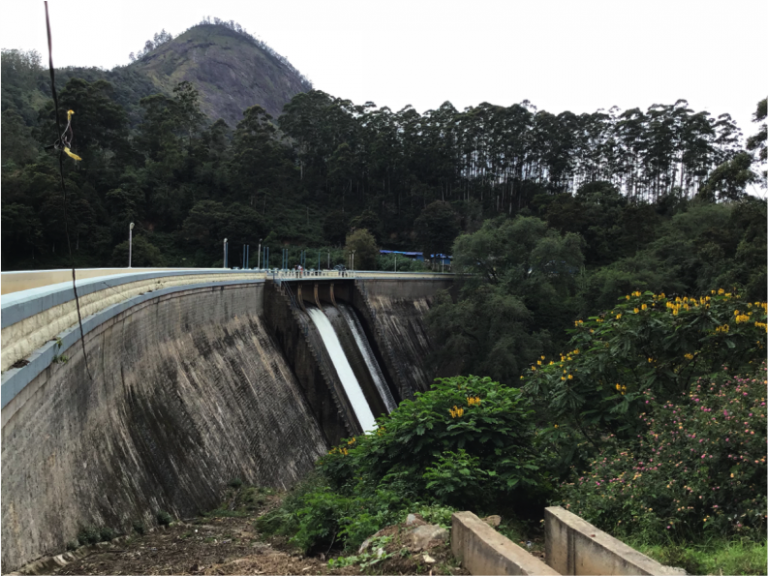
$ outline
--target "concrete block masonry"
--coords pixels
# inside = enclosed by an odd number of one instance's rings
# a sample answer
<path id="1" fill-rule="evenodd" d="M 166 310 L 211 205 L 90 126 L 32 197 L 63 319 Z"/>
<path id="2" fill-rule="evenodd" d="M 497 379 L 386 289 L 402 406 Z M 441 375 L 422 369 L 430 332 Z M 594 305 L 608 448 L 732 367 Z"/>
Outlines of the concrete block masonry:
<path id="1" fill-rule="evenodd" d="M 595 527 L 578 516 L 560 507 L 550 507 L 545 509 L 545 551 L 547 563 L 561 574 L 578 575 L 676 575 L 685 574 L 684 570 L 663 565 L 633 549 L 624 543 Z"/>
<path id="2" fill-rule="evenodd" d="M 471 512 L 453 513 L 451 542 L 453 554 L 472 575 L 539 575 L 545 576 L 561 574 L 495 530 Z"/>

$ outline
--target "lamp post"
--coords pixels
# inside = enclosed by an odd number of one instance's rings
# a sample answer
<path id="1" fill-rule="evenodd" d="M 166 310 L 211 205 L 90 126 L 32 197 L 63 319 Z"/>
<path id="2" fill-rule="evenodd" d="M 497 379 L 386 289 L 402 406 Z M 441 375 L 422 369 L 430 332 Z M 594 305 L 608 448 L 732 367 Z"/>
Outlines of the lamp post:
<path id="1" fill-rule="evenodd" d="M 128 268 L 132 268 L 132 231 L 134 227 L 134 223 L 132 221 L 129 225 L 129 257 Z"/>
<path id="2" fill-rule="evenodd" d="M 258 259 L 257 268 L 260 269 L 261 269 L 261 244 L 262 240 L 260 237 L 258 247 Z"/>
<path id="3" fill-rule="evenodd" d="M 226 237 L 223 241 L 223 268 L 227 269 L 227 239 Z"/>

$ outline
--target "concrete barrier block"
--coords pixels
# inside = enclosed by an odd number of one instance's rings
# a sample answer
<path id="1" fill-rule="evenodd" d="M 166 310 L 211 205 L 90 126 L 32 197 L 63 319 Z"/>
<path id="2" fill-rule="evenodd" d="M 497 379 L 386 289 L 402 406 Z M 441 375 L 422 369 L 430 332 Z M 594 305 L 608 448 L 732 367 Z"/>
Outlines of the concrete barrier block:
<path id="1" fill-rule="evenodd" d="M 498 575 L 558 575 L 555 570 L 495 530 L 471 512 L 459 512 L 452 515 L 452 530 L 451 541 L 453 554 L 471 574 Z"/>
<path id="2" fill-rule="evenodd" d="M 666 566 L 633 549 L 629 546 L 561 507 L 550 507 L 545 509 L 545 552 L 547 563 L 561 574 L 580 575 L 657 575 L 661 576 L 686 574 L 684 570 Z"/>

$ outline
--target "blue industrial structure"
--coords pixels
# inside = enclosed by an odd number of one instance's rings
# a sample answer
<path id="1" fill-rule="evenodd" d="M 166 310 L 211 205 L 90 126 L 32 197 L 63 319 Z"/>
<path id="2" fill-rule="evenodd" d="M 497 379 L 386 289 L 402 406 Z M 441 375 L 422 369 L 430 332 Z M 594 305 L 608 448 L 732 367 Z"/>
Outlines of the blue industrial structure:
<path id="1" fill-rule="evenodd" d="M 407 251 L 380 250 L 380 254 L 385 255 L 399 255 L 424 262 L 425 260 L 423 252 Z M 431 261 L 432 261 L 438 264 L 443 264 L 447 266 L 451 266 L 452 257 L 451 255 L 439 254 L 430 254 Z"/>

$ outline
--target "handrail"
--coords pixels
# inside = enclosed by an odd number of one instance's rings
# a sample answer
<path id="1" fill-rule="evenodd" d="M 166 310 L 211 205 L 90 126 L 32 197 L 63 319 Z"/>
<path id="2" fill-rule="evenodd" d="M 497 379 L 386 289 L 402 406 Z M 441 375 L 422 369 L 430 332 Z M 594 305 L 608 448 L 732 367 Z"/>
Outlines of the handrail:
<path id="1" fill-rule="evenodd" d="M 355 271 L 321 270 L 281 270 L 277 269 L 271 272 L 272 278 L 276 280 L 297 280 L 317 278 L 355 278 Z"/>

